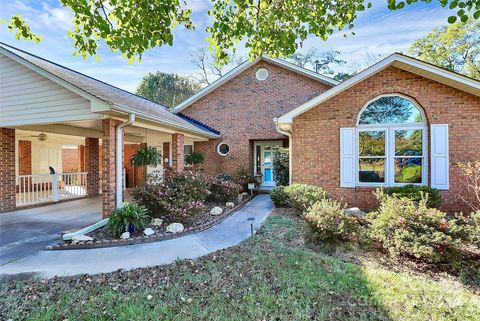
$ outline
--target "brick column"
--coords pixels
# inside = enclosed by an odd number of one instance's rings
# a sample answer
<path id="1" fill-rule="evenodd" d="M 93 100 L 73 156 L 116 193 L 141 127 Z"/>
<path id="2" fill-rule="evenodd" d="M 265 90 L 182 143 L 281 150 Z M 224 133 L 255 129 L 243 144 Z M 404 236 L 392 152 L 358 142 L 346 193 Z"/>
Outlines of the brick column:
<path id="1" fill-rule="evenodd" d="M 139 186 L 145 183 L 147 174 L 147 170 L 146 166 L 138 166 L 135 168 L 136 178 L 136 182 L 137 186 Z M 142 149 L 147 148 L 147 143 L 142 143 L 139 145 L 139 149 Z"/>
<path id="2" fill-rule="evenodd" d="M 104 218 L 108 217 L 115 208 L 116 198 L 116 183 L 115 160 L 116 141 L 115 128 L 122 122 L 109 118 L 102 121 L 103 134 L 102 139 L 102 212 Z"/>
<path id="3" fill-rule="evenodd" d="M 162 159 L 163 167 L 164 169 L 168 169 L 170 165 L 170 143 L 168 142 L 164 142 L 162 148 Z"/>
<path id="4" fill-rule="evenodd" d="M 85 147 L 80 149 L 80 153 L 84 155 L 83 160 L 84 164 L 83 165 L 84 169 L 82 171 L 87 171 L 87 193 L 89 197 L 99 196 L 99 182 L 100 178 L 99 173 L 99 139 L 95 138 L 87 137 L 85 140 Z M 80 167 L 82 167 L 82 157 L 80 156 L 81 160 Z"/>
<path id="5" fill-rule="evenodd" d="M 16 193 L 15 170 L 15 129 L 0 128 L 0 212 L 3 212 L 15 209 L 16 205 Z"/>
<path id="6" fill-rule="evenodd" d="M 86 171 L 85 162 L 85 147 L 84 145 L 80 145 L 78 146 L 79 156 L 79 170 L 80 172 L 84 172 Z"/>
<path id="7" fill-rule="evenodd" d="M 31 146 L 31 141 L 19 141 L 18 144 L 19 151 L 18 152 L 18 165 L 19 175 L 31 175 L 32 173 Z"/>
<path id="8" fill-rule="evenodd" d="M 184 167 L 184 135 L 179 133 L 176 133 L 172 135 L 172 169 L 175 171 L 179 172 L 183 171 Z"/>

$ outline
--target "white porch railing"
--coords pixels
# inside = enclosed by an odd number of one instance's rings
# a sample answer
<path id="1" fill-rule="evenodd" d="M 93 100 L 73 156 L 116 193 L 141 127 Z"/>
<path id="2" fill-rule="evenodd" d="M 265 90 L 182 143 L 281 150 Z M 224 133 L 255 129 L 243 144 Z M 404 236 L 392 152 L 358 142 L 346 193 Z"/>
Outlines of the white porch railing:
<path id="1" fill-rule="evenodd" d="M 56 202 L 63 200 L 83 197 L 87 195 L 87 172 L 79 172 L 77 173 L 36 174 L 30 175 L 20 175 L 16 177 L 16 205 L 20 207 L 21 206 L 33 205 L 48 202 Z"/>

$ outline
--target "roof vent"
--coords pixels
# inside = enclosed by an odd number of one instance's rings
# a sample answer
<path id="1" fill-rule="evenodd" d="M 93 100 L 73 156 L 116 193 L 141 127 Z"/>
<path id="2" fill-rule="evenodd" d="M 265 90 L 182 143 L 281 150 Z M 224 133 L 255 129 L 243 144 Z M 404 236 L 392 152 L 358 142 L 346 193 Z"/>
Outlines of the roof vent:
<path id="1" fill-rule="evenodd" d="M 269 74 L 268 70 L 265 68 L 259 68 L 256 73 L 256 76 L 257 80 L 262 81 L 266 80 L 268 78 Z"/>

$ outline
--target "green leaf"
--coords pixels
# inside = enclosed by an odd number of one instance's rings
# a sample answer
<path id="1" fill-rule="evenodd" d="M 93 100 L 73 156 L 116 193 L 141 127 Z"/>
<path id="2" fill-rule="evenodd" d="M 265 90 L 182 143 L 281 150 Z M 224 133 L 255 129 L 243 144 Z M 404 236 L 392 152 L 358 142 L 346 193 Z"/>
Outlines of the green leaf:
<path id="1" fill-rule="evenodd" d="M 456 22 L 457 21 L 457 17 L 455 16 L 449 16 L 448 19 L 448 23 L 452 24 Z"/>

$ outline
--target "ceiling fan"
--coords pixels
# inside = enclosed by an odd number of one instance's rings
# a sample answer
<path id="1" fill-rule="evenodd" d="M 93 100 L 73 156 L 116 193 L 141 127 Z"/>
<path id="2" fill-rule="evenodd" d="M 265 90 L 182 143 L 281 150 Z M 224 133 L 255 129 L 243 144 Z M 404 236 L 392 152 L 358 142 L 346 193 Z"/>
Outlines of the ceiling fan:
<path id="1" fill-rule="evenodd" d="M 37 135 L 33 135 L 23 136 L 24 137 L 31 137 L 36 138 L 40 141 L 42 141 L 42 142 L 47 140 L 48 136 L 44 133 L 43 132 Z"/>

